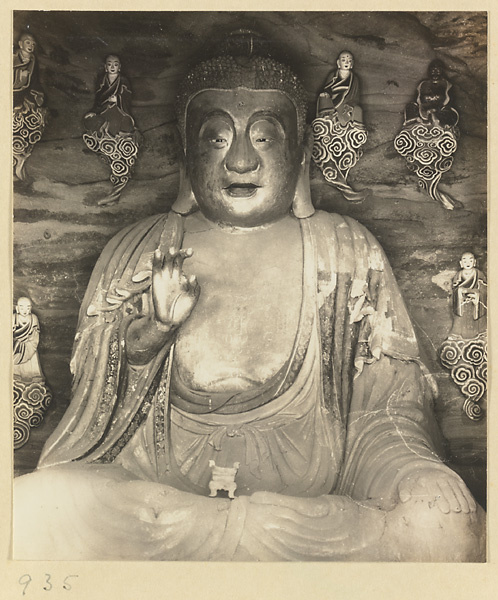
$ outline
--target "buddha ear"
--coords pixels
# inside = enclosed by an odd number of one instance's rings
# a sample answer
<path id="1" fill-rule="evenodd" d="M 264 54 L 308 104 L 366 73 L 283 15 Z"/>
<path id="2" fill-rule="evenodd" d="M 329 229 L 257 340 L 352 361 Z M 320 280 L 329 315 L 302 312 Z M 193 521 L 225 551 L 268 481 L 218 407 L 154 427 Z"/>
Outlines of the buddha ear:
<path id="1" fill-rule="evenodd" d="M 310 179 L 309 173 L 311 156 L 313 144 L 313 134 L 310 126 L 307 126 L 304 137 L 304 141 L 302 147 L 303 151 L 299 174 L 292 206 L 292 211 L 297 218 L 307 218 L 313 215 L 315 211 L 311 200 Z"/>
<path id="2" fill-rule="evenodd" d="M 185 157 L 184 155 L 180 163 L 180 183 L 177 198 L 170 209 L 179 214 L 186 216 L 198 210 L 199 208 L 192 189 L 189 176 L 187 172 Z"/>

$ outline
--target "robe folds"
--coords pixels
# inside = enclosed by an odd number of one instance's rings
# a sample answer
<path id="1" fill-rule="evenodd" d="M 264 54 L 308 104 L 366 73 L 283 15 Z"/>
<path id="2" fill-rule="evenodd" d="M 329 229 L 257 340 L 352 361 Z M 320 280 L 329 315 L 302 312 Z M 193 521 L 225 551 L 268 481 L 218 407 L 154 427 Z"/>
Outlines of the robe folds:
<path id="1" fill-rule="evenodd" d="M 95 114 L 92 116 L 86 116 L 84 120 L 84 126 L 87 131 L 93 133 L 102 133 L 104 129 L 112 136 L 116 136 L 120 133 L 133 133 L 135 129 L 135 123 L 131 113 L 131 100 L 132 94 L 129 82 L 126 78 L 119 74 L 112 84 L 107 75 L 105 75 L 100 86 L 96 92 L 94 104 L 90 112 Z M 116 102 L 111 102 L 112 97 L 116 98 Z"/>
<path id="2" fill-rule="evenodd" d="M 174 347 L 161 350 L 151 362 L 141 367 L 127 364 L 124 332 L 133 318 L 153 311 L 150 293 L 152 256 L 155 249 L 181 248 L 185 218 L 175 213 L 151 217 L 118 233 L 107 245 L 95 267 L 81 309 L 71 366 L 74 375 L 72 401 L 59 425 L 46 444 L 39 463 L 40 468 L 72 463 L 115 463 L 123 466 L 137 478 L 171 485 L 177 489 L 207 495 L 206 479 L 195 475 L 196 467 L 212 458 L 204 449 L 184 457 L 179 455 L 193 446 L 187 440 L 175 456 L 172 440 L 182 444 L 178 431 L 183 419 L 190 423 L 183 430 L 209 441 L 205 446 L 216 447 L 216 435 L 226 438 L 234 418 L 238 428 L 252 427 L 256 434 L 245 432 L 242 453 L 247 463 L 247 473 L 259 461 L 277 462 L 278 472 L 291 471 L 290 479 L 284 475 L 275 488 L 247 484 L 241 494 L 261 490 L 299 496 L 318 496 L 329 493 L 344 495 L 360 500 L 391 497 L 398 481 L 405 475 L 427 465 L 446 470 L 437 453 L 437 431 L 432 414 L 433 381 L 418 358 L 418 348 L 412 325 L 385 255 L 373 236 L 353 219 L 319 211 L 311 217 L 300 220 L 305 260 L 303 283 L 307 304 L 302 310 L 301 352 L 284 378 L 284 385 L 266 405 L 232 415 L 210 415 L 207 420 L 181 410 L 170 402 Z M 313 423 L 300 435 L 309 444 L 306 449 L 291 441 L 306 418 Z M 283 448 L 273 429 L 290 427 L 287 447 Z M 300 456 L 308 457 L 311 465 L 298 467 Z M 296 483 L 304 474 L 311 483 L 308 487 Z M 308 396 L 303 400 L 302 389 L 308 389 Z M 262 446 L 267 450 L 254 457 Z"/>

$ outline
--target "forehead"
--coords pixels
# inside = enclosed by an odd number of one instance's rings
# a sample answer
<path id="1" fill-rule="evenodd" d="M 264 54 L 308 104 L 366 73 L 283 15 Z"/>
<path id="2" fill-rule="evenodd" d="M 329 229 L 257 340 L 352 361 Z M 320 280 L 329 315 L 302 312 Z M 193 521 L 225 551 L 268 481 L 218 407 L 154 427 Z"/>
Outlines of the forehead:
<path id="1" fill-rule="evenodd" d="M 19 299 L 17 304 L 19 305 L 17 306 L 31 306 L 31 302 L 27 299 Z"/>
<path id="2" fill-rule="evenodd" d="M 469 259 L 474 260 L 475 258 L 473 254 L 471 253 L 464 253 L 461 258 L 463 259 L 461 260 Z"/>
<path id="3" fill-rule="evenodd" d="M 120 63 L 120 61 L 118 57 L 114 56 L 110 56 L 106 58 L 106 63 L 108 63 L 115 62 Z"/>
<path id="4" fill-rule="evenodd" d="M 344 58 L 348 58 L 352 59 L 353 57 L 351 53 L 349 52 L 343 52 L 339 55 L 339 59 Z"/>
<path id="5" fill-rule="evenodd" d="M 29 34 L 22 35 L 20 41 L 22 42 L 26 41 L 30 41 L 33 43 L 35 43 L 34 37 Z"/>
<path id="6" fill-rule="evenodd" d="M 285 129 L 293 127 L 297 129 L 297 112 L 294 104 L 283 92 L 276 90 L 252 90 L 244 88 L 238 88 L 229 90 L 205 90 L 196 95 L 189 103 L 187 107 L 186 120 L 188 125 L 200 125 L 212 116 L 220 115 L 228 117 L 233 121 L 248 120 L 259 116 L 277 119 Z"/>

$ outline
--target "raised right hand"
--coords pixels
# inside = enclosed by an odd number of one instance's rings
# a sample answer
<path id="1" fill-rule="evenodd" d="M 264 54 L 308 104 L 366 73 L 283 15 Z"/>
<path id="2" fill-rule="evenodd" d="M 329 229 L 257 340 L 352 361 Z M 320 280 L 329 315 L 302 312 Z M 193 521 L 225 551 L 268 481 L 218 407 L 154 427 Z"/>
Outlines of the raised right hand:
<path id="1" fill-rule="evenodd" d="M 191 257 L 193 253 L 192 249 L 176 251 L 172 248 L 164 255 L 158 248 L 154 253 L 152 265 L 152 295 L 156 322 L 166 328 L 175 328 L 180 326 L 188 317 L 196 304 L 200 294 L 200 287 L 195 276 L 188 278 L 183 271 L 183 263 L 185 259 Z"/>

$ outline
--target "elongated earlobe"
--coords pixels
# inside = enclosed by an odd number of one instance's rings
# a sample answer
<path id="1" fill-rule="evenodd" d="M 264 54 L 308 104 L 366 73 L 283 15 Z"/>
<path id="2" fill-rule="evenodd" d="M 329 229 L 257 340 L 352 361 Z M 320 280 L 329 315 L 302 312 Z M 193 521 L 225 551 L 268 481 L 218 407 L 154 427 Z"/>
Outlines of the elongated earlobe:
<path id="1" fill-rule="evenodd" d="M 292 205 L 292 211 L 297 218 L 307 218 L 313 215 L 315 211 L 311 200 L 310 181 L 309 171 L 310 167 L 311 149 L 309 143 L 306 143 L 300 167 L 300 171 L 295 194 Z"/>
<path id="2" fill-rule="evenodd" d="M 189 176 L 186 172 L 185 166 L 183 164 L 180 169 L 180 183 L 178 195 L 176 200 L 170 209 L 177 213 L 185 216 L 194 212 L 199 208 L 192 189 Z"/>

